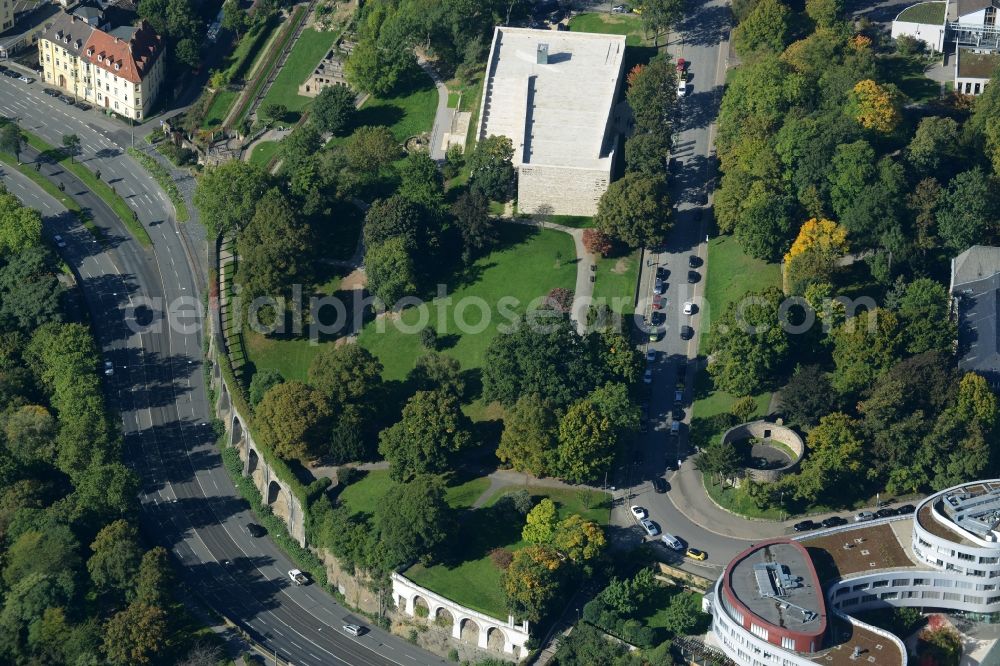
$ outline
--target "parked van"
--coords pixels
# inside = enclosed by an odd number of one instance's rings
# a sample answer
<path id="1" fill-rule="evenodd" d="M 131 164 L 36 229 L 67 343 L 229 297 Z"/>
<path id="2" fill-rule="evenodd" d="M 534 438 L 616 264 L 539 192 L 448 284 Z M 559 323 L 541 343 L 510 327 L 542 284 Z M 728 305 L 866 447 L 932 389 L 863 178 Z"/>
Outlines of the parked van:
<path id="1" fill-rule="evenodd" d="M 668 533 L 664 533 L 661 537 L 661 541 L 669 548 L 676 551 L 682 551 L 684 547 L 683 543 L 678 539 L 672 535 Z"/>

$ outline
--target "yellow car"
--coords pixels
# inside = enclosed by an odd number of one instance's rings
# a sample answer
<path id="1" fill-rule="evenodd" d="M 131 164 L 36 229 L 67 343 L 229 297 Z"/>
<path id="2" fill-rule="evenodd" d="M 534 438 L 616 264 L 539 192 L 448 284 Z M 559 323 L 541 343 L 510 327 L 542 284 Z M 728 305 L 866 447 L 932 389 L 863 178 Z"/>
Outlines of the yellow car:
<path id="1" fill-rule="evenodd" d="M 686 556 L 690 558 L 698 561 L 702 561 L 707 558 L 707 554 L 703 551 L 693 548 L 688 548 L 686 552 Z"/>

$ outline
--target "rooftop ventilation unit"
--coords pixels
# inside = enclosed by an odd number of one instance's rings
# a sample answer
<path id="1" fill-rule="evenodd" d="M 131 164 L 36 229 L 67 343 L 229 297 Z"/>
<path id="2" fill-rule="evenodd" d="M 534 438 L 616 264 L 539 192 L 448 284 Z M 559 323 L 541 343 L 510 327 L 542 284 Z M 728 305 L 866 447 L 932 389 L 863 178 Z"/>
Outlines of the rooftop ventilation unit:
<path id="1" fill-rule="evenodd" d="M 536 56 L 536 63 L 544 65 L 548 63 L 549 45 L 545 43 L 539 43 L 537 47 Z"/>

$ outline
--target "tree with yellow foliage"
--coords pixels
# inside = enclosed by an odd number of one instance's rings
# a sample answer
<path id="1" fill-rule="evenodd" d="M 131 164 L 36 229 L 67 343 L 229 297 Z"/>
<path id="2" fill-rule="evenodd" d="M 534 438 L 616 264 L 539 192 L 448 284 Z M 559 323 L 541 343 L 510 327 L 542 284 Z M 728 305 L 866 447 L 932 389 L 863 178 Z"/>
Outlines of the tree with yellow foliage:
<path id="1" fill-rule="evenodd" d="M 508 610 L 516 617 L 536 622 L 547 613 L 558 593 L 564 578 L 564 561 L 553 547 L 543 545 L 534 545 L 515 552 L 512 561 L 502 576 L 501 586 L 504 593 Z"/>
<path id="2" fill-rule="evenodd" d="M 828 281 L 837 259 L 847 253 L 849 248 L 847 240 L 847 230 L 835 222 L 829 220 L 812 218 L 803 224 L 798 235 L 784 259 L 793 293 L 802 293 L 811 283 Z"/>
<path id="3" fill-rule="evenodd" d="M 881 133 L 888 134 L 896 128 L 901 120 L 900 108 L 901 104 L 901 97 L 896 87 L 892 84 L 881 85 L 870 79 L 865 79 L 857 83 L 851 92 L 848 107 L 849 112 L 862 127 Z"/>

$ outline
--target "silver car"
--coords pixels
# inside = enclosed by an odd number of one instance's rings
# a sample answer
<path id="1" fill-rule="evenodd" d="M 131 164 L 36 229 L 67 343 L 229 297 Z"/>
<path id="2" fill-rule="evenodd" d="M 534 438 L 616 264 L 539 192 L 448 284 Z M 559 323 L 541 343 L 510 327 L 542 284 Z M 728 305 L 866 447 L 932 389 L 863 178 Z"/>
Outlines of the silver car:
<path id="1" fill-rule="evenodd" d="M 655 523 L 648 519 L 644 519 L 640 521 L 640 524 L 649 536 L 656 536 L 660 533 L 659 529 Z"/>

